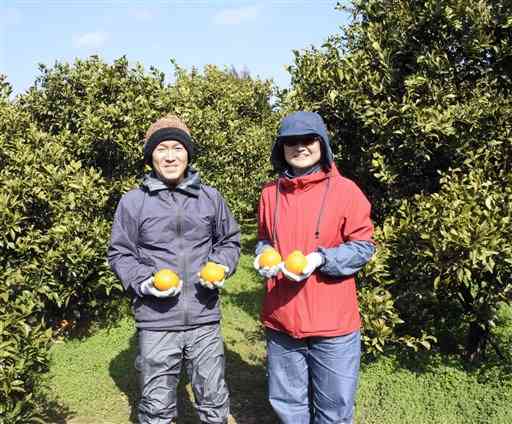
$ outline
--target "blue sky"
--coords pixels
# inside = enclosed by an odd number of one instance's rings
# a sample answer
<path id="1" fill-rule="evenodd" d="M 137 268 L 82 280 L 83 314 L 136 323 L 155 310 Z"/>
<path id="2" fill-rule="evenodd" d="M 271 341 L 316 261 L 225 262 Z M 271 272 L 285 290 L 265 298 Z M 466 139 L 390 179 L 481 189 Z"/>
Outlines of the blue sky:
<path id="1" fill-rule="evenodd" d="M 247 68 L 254 77 L 271 78 L 281 87 L 287 86 L 290 80 L 284 66 L 293 63 L 292 49 L 301 50 L 313 45 L 319 47 L 325 39 L 347 23 L 347 15 L 335 10 L 336 1 L 318 0 L 269 0 L 263 1 L 185 0 L 0 0 L 0 73 L 6 74 L 16 93 L 20 93 L 33 84 L 38 73 L 37 63 L 51 65 L 58 61 L 73 62 L 75 58 L 85 58 L 94 53 L 109 63 L 125 54 L 130 62 L 141 62 L 147 70 L 152 64 L 171 78 L 174 72 L 169 60 L 174 57 L 178 64 L 187 68 L 194 66 L 201 68 L 207 63 L 222 66 L 234 66 L 238 69 Z"/>

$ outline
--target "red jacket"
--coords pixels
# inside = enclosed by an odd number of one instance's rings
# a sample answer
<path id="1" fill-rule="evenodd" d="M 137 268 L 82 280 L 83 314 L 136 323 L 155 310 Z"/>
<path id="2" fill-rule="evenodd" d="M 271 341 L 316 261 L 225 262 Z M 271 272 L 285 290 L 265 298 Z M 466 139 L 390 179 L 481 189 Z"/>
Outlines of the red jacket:
<path id="1" fill-rule="evenodd" d="M 333 163 L 329 172 L 321 171 L 308 175 L 291 179 L 283 177 L 264 186 L 260 199 L 258 236 L 259 240 L 269 240 L 280 253 L 284 260 L 291 251 L 297 249 L 306 254 L 314 251 L 319 247 L 329 248 L 336 247 L 345 242 L 359 240 L 372 241 L 373 227 L 370 217 L 370 204 L 364 195 L 354 182 L 340 175 Z M 323 274 L 317 270 L 307 279 L 299 283 L 286 279 L 282 273 L 267 281 L 261 318 L 264 325 L 272 329 L 285 332 L 295 338 L 318 336 L 330 337 L 347 334 L 360 329 L 360 321 L 354 276 L 335 278 Z M 280 188 L 278 196 L 278 207 L 276 212 L 276 187 Z"/>

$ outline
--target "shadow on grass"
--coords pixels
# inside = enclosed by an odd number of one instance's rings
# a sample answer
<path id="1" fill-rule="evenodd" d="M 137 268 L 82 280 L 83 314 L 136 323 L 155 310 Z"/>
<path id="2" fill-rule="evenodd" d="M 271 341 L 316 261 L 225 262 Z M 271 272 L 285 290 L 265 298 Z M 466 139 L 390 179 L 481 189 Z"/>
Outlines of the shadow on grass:
<path id="1" fill-rule="evenodd" d="M 130 414 L 130 423 L 137 423 L 137 405 L 139 396 L 136 372 L 134 364 L 137 353 L 137 339 L 135 331 L 134 332 L 130 339 L 128 349 L 121 352 L 112 360 L 109 366 L 110 375 L 121 392 L 124 393 L 131 409 Z"/>
<path id="2" fill-rule="evenodd" d="M 252 287 L 243 291 L 236 293 L 230 293 L 224 302 L 233 304 L 251 316 L 254 321 L 259 321 L 260 317 L 261 306 L 263 298 L 264 292 L 264 287 L 263 285 L 260 287 Z"/>
<path id="3" fill-rule="evenodd" d="M 89 311 L 82 311 L 79 318 L 59 319 L 49 323 L 55 337 L 59 337 L 68 340 L 78 340 L 82 341 L 96 334 L 99 330 L 115 328 L 122 319 L 131 314 L 131 297 L 124 292 L 112 292 L 112 298 L 96 300 L 99 302 L 94 314 Z"/>
<path id="4" fill-rule="evenodd" d="M 137 372 L 134 366 L 135 360 L 137 353 L 137 338 L 135 330 L 129 342 L 129 348 L 121 352 L 111 361 L 109 369 L 112 378 L 121 392 L 124 393 L 131 409 L 129 418 L 131 423 L 138 423 L 137 413 L 137 409 L 140 393 L 137 378 Z M 186 391 L 186 378 L 183 371 L 178 388 L 178 409 L 180 417 L 177 423 L 193 423 L 197 421 L 192 403 Z"/>
<path id="5" fill-rule="evenodd" d="M 238 353 L 227 348 L 226 351 L 226 366 L 227 382 L 230 390 L 231 414 L 237 424 L 274 424 L 279 422 L 270 405 L 267 398 L 267 382 L 264 364 L 258 365 L 248 364 Z"/>
<path id="6" fill-rule="evenodd" d="M 245 254 L 253 257 L 255 248 L 257 241 L 257 227 L 255 224 L 249 225 L 247 224 L 242 226 L 241 245 L 241 250 L 242 254 Z"/>
<path id="7" fill-rule="evenodd" d="M 243 360 L 239 354 L 225 346 L 226 356 L 226 376 L 230 394 L 231 414 L 237 424 L 269 424 L 278 422 L 267 400 L 266 387 L 265 365 L 252 365 Z M 137 423 L 137 407 L 139 392 L 134 362 L 137 354 L 137 338 L 135 332 L 129 343 L 129 348 L 121 352 L 111 361 L 109 369 L 112 378 L 121 392 L 125 394 L 131 408 L 130 417 L 130 423 Z M 190 389 L 186 375 L 182 372 L 178 392 L 178 424 L 194 424 L 198 422 L 198 418 L 194 408 Z M 67 421 L 53 421 L 60 424 Z"/>
<path id="8" fill-rule="evenodd" d="M 62 404 L 57 400 L 50 398 L 46 395 L 42 395 L 38 402 L 41 405 L 43 405 L 41 415 L 44 421 L 45 422 L 53 424 L 65 424 L 76 415 L 66 406 Z"/>

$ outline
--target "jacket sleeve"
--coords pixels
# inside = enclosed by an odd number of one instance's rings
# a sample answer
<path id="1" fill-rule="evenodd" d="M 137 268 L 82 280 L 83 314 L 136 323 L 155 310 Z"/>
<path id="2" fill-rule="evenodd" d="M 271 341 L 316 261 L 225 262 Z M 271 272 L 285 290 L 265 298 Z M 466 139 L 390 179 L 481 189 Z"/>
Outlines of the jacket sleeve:
<path id="1" fill-rule="evenodd" d="M 259 240 L 256 245 L 255 250 L 255 254 L 256 256 L 262 253 L 266 248 L 271 247 L 272 247 L 272 245 L 269 240 Z"/>
<path id="2" fill-rule="evenodd" d="M 107 255 L 110 266 L 128 292 L 133 292 L 139 296 L 143 296 L 140 292 L 140 284 L 145 280 L 152 276 L 156 270 L 152 264 L 146 263 L 140 260 L 137 244 L 139 233 L 137 211 L 132 208 L 128 207 L 126 199 L 123 197 L 120 201 L 116 210 L 113 223 L 110 243 L 108 249 Z"/>
<path id="3" fill-rule="evenodd" d="M 374 253 L 375 249 L 375 245 L 373 239 L 373 225 L 370 218 L 371 206 L 369 202 L 359 188 L 354 184 L 352 188 L 352 200 L 350 209 L 348 210 L 342 230 L 342 239 L 345 241 L 338 246 L 331 248 L 324 248 L 320 247 L 318 250 L 324 258 L 324 262 L 319 271 L 333 277 L 338 277 L 351 275 L 357 272 L 370 260 Z"/>
<path id="4" fill-rule="evenodd" d="M 240 257 L 240 228 L 233 216 L 222 196 L 218 194 L 217 208 L 216 212 L 215 223 L 213 238 L 213 248 L 207 260 L 229 267 L 229 271 L 228 276 L 234 274 Z"/>
<path id="5" fill-rule="evenodd" d="M 371 258 L 375 251 L 375 246 L 372 242 L 366 241 L 350 241 L 333 248 L 326 249 L 322 247 L 318 249 L 324 258 L 324 265 L 319 269 L 323 273 L 335 277 L 352 275 L 359 271 Z"/>

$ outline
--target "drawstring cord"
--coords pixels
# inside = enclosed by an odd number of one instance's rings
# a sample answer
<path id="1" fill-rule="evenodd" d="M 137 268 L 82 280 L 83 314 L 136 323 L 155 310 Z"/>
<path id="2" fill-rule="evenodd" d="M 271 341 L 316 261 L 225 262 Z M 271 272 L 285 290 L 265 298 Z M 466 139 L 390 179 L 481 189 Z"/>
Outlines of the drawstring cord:
<path id="1" fill-rule="evenodd" d="M 277 227 L 278 215 L 277 213 L 279 205 L 279 200 L 280 182 L 280 178 L 278 178 L 276 186 L 276 193 L 275 204 L 273 221 L 272 236 L 272 242 L 274 247 L 277 247 Z"/>
<path id="2" fill-rule="evenodd" d="M 273 246 L 277 246 L 277 232 L 278 214 L 279 202 L 280 182 L 280 178 L 278 178 L 276 186 L 276 193 L 274 214 L 273 221 L 272 236 L 272 240 Z M 332 176 L 328 175 L 326 185 L 322 199 L 320 208 L 319 213 L 317 219 L 315 233 L 315 239 L 319 239 L 320 231 L 320 225 L 324 209 L 325 202 L 329 191 L 330 185 L 331 177 Z"/>
<path id="3" fill-rule="evenodd" d="M 326 187 L 324 192 L 321 204 L 320 210 L 318 215 L 315 233 L 315 239 L 319 239 L 320 232 L 319 230 L 320 228 L 320 224 L 324 208 L 325 203 L 329 189 L 331 179 L 328 175 Z"/>

